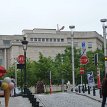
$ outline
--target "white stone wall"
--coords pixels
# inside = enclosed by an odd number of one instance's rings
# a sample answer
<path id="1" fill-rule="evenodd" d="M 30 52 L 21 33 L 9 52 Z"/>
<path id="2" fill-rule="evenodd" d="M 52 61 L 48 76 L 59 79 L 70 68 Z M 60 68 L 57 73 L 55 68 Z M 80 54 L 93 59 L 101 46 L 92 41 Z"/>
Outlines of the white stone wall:
<path id="1" fill-rule="evenodd" d="M 52 92 L 57 92 L 60 91 L 58 92 L 62 91 L 62 86 L 60 85 L 52 85 Z M 51 86 L 48 85 L 44 86 L 44 92 L 50 92 L 50 87 Z M 32 93 L 36 93 L 36 89 L 37 90 L 35 87 L 31 87 L 29 88 Z M 68 90 L 66 88 L 66 85 L 64 85 L 64 90 Z"/>
<path id="2" fill-rule="evenodd" d="M 4 44 L 3 45 L 3 40 L 10 40 L 11 42 L 12 43 L 8 46 L 7 47 L 8 53 L 6 62 L 4 62 L 4 64 L 6 63 L 9 68 L 9 65 L 14 62 L 14 58 L 17 58 L 19 55 L 24 53 L 23 50 L 23 48 L 21 42 L 23 40 L 23 36 L 27 35 L 27 40 L 29 41 L 28 46 L 27 53 L 26 51 L 27 58 L 30 58 L 32 60 L 38 60 L 39 58 L 39 52 L 41 52 L 45 57 L 49 57 L 49 56 L 53 58 L 54 57 L 59 53 L 63 53 L 65 49 L 67 46 L 71 46 L 71 43 L 68 43 L 68 40 L 71 38 L 70 31 L 57 31 L 54 29 L 43 29 L 35 28 L 32 30 L 24 30 L 21 32 L 25 35 L 0 35 L 0 47 L 1 49 L 5 49 L 6 48 Z M 103 43 L 103 37 L 96 32 L 94 31 L 85 32 L 85 31 L 79 31 L 74 32 L 74 42 L 78 42 L 78 47 L 75 48 L 81 48 L 81 44 L 84 40 L 86 43 L 86 51 L 94 51 L 98 48 L 102 49 Z M 52 41 L 52 42 L 50 41 L 46 42 L 48 41 L 42 42 L 44 41 L 31 41 L 31 38 L 48 38 L 55 39 L 53 38 L 60 39 L 64 39 L 64 41 L 63 42 L 59 41 L 61 42 L 55 41 L 57 42 Z M 92 48 L 88 48 L 88 42 L 92 42 L 93 43 Z M 4 56 L 3 59 L 4 61 Z"/>

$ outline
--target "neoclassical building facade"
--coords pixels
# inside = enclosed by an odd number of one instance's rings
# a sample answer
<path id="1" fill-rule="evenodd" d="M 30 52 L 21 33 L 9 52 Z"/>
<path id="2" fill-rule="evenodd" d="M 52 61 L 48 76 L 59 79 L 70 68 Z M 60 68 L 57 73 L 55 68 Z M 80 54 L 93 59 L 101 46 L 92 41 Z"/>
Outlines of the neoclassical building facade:
<path id="1" fill-rule="evenodd" d="M 2 65 L 6 68 L 7 68 L 12 64 L 16 62 L 18 60 L 16 60 L 19 55 L 23 55 L 23 47 L 21 41 L 23 40 L 23 36 L 26 36 L 29 43 L 28 42 L 27 54 L 27 58 L 29 58 L 32 60 L 38 60 L 39 58 L 39 53 L 41 52 L 44 56 L 49 57 L 49 56 L 53 58 L 59 53 L 63 53 L 65 49 L 67 46 L 71 46 L 71 32 L 69 31 L 58 31 L 55 29 L 44 29 L 36 28 L 32 30 L 29 30 L 25 29 L 22 31 L 22 35 L 0 35 L 0 65 Z M 84 32 L 79 31 L 75 31 L 74 34 L 74 47 L 79 48 L 81 48 L 82 44 L 82 42 L 85 42 L 86 46 L 86 51 L 96 51 L 94 50 L 99 49 L 101 50 L 103 46 L 103 37 L 95 31 L 87 31 L 89 32 L 83 31 Z"/>

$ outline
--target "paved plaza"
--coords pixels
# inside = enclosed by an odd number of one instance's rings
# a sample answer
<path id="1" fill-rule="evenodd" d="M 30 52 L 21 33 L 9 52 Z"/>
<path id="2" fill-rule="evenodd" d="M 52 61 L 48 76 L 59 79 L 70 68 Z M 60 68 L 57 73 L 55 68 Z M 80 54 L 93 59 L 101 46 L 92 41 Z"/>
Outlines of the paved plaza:
<path id="1" fill-rule="evenodd" d="M 27 98 L 24 98 L 20 96 L 16 97 L 10 97 L 9 103 L 9 107 L 32 107 L 31 103 L 30 102 Z M 5 107 L 4 98 L 5 97 L 0 97 L 1 105 L 0 107 Z"/>
<path id="2" fill-rule="evenodd" d="M 40 103 L 40 106 L 45 107 L 81 107 L 79 106 L 84 107 L 101 107 L 101 104 L 102 98 L 100 98 L 98 89 L 96 92 L 96 96 L 93 96 L 93 95 L 92 91 L 89 95 L 86 91 L 86 93 L 72 93 L 74 92 L 66 93 L 68 92 L 61 93 L 63 92 L 59 93 L 51 94 L 52 95 L 48 94 L 35 94 L 35 96 Z M 11 97 L 10 96 L 9 107 L 32 107 L 31 103 L 30 102 L 27 98 L 24 98 L 20 96 L 16 97 Z M 2 104 L 0 107 L 5 107 L 4 98 L 5 97 L 0 97 L 0 102 L 1 100 Z M 105 106 L 106 107 L 107 107 L 107 105 Z"/>
<path id="3" fill-rule="evenodd" d="M 101 107 L 101 102 L 100 102 L 96 100 L 94 100 L 90 98 L 83 95 L 79 95 L 75 93 L 57 93 L 59 94 L 45 95 L 34 95 L 42 102 L 43 106 L 44 107 L 72 107 L 70 106 L 75 107 Z"/>

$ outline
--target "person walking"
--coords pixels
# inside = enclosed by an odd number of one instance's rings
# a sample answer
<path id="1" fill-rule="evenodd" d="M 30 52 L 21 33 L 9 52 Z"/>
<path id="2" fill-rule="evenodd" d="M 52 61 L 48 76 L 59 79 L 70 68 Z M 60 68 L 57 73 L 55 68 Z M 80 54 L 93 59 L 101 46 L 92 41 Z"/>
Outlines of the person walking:
<path id="1" fill-rule="evenodd" d="M 11 91 L 11 95 L 12 97 L 16 96 L 15 86 Z M 11 82 L 15 84 L 13 85 L 16 86 L 15 80 L 14 76 L 11 76 Z"/>
<path id="2" fill-rule="evenodd" d="M 102 103 L 101 107 L 105 107 L 106 100 L 107 96 L 107 73 L 106 75 L 102 82 Z"/>

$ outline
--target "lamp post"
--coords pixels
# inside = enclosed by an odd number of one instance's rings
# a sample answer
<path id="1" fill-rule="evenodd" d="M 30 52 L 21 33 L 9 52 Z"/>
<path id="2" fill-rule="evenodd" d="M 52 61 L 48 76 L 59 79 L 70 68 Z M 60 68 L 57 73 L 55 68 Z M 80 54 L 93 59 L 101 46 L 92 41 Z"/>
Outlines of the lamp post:
<path id="1" fill-rule="evenodd" d="M 63 69 L 61 72 L 61 76 L 62 88 L 62 92 L 64 92 L 64 82 L 63 73 Z M 61 57 L 61 63 L 63 67 L 63 57 Z"/>
<path id="2" fill-rule="evenodd" d="M 73 88 L 73 92 L 75 92 L 75 80 L 74 67 L 74 44 L 73 43 L 74 33 L 72 29 L 76 28 L 74 27 L 76 26 L 69 26 L 69 27 L 71 31 L 71 47 L 72 51 L 71 49 L 72 56 L 71 59 L 72 57 L 72 76 Z"/>
<path id="3" fill-rule="evenodd" d="M 107 19 L 102 19 L 100 20 L 102 23 L 103 32 L 104 44 L 104 57 L 107 57 L 106 44 L 106 31 L 107 25 L 106 27 L 105 22 L 107 22 Z M 107 61 L 105 59 L 105 76 L 107 73 Z"/>
<path id="4" fill-rule="evenodd" d="M 26 74 L 26 54 L 28 41 L 27 41 L 25 36 L 24 35 L 22 43 L 24 52 L 24 58 L 25 56 L 24 61 L 24 94 L 26 94 L 27 83 Z"/>

